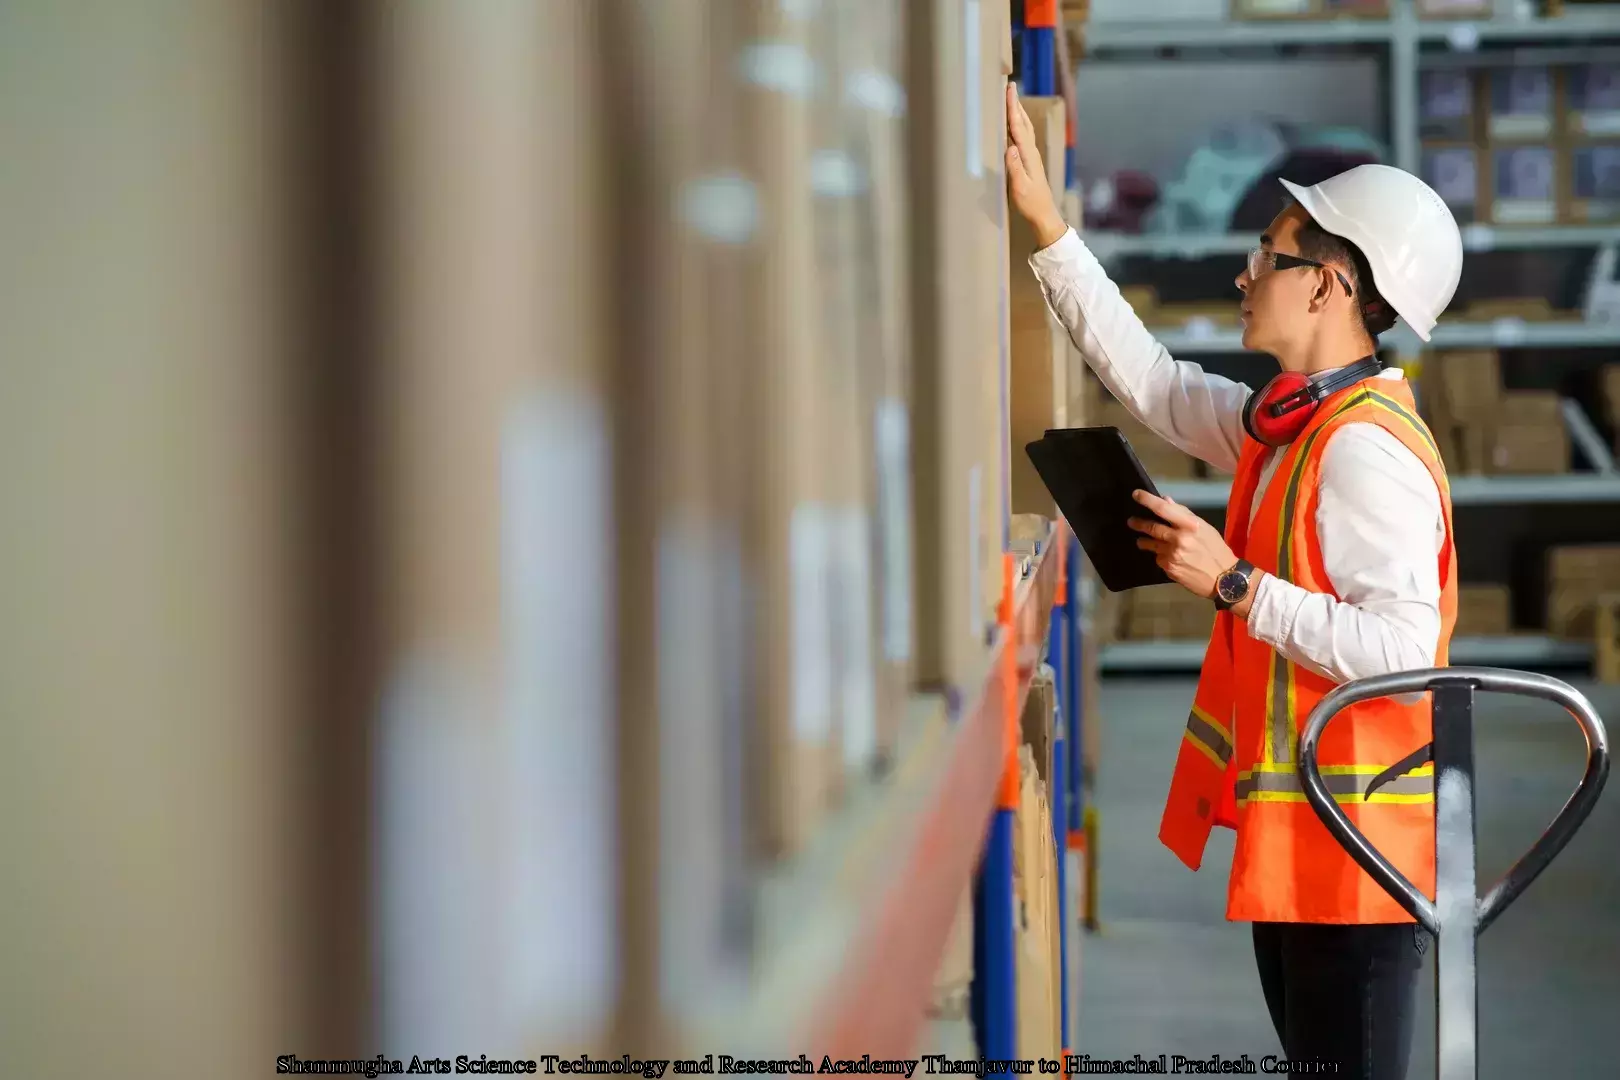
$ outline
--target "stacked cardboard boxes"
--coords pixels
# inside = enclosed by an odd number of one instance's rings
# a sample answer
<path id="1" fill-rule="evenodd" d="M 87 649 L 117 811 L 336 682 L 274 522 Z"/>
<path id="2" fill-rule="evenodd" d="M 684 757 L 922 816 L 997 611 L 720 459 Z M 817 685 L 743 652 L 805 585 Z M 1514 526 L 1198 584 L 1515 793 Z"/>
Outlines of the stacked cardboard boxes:
<path id="1" fill-rule="evenodd" d="M 1454 474 L 1554 474 L 1569 471 L 1571 448 L 1557 392 L 1502 389 L 1499 355 L 1495 350 L 1459 350 L 1435 353 L 1424 363 L 1421 379 L 1421 409 L 1439 445 L 1448 471 Z"/>
<path id="2" fill-rule="evenodd" d="M 1423 141 L 1421 172 L 1463 222 L 1478 221 L 1510 226 L 1620 221 L 1620 66 L 1610 62 L 1571 65 L 1523 64 L 1475 68 L 1438 68 L 1422 72 L 1419 91 L 1420 135 Z"/>
<path id="3" fill-rule="evenodd" d="M 1510 633 L 1512 625 L 1512 596 L 1508 586 L 1500 584 L 1464 584 L 1459 587 L 1457 619 L 1453 631 L 1453 637 L 1497 636 Z"/>
<path id="4" fill-rule="evenodd" d="M 1007 212 L 1004 177 L 1004 85 L 1011 65 L 1010 16 L 1006 0 L 982 0 L 977 23 L 967 24 L 962 5 L 946 0 L 921 0 L 903 7 L 907 56 L 907 173 L 910 202 L 909 257 L 912 341 L 910 453 L 915 514 L 915 680 L 924 687 L 967 686 L 982 677 L 988 634 L 1001 585 L 999 564 L 1007 528 L 1006 476 L 1010 451 L 1006 404 Z"/>
<path id="5" fill-rule="evenodd" d="M 1234 18 L 1254 20 L 1338 17 L 1357 17 L 1378 18 L 1389 17 L 1389 0 L 1232 0 L 1232 13 Z"/>
<path id="6" fill-rule="evenodd" d="M 1196 459 L 1163 439 L 1129 411 L 1127 407 L 1098 384 L 1096 391 L 1098 398 L 1091 425 L 1117 427 L 1124 435 L 1149 475 L 1157 481 L 1195 478 L 1199 471 Z"/>
<path id="7" fill-rule="evenodd" d="M 1025 742 L 1019 749 L 1020 795 L 1015 824 L 1014 881 L 1019 1054 L 1022 1058 L 1062 1060 L 1060 995 L 1057 966 L 1060 955 L 1060 928 L 1058 924 L 1056 851 L 1049 798 L 1033 748 Z"/>
<path id="8" fill-rule="evenodd" d="M 1548 632 L 1561 637 L 1590 639 L 1595 631 L 1596 598 L 1606 593 L 1620 592 L 1620 544 L 1557 546 L 1548 552 L 1546 625 Z"/>
<path id="9" fill-rule="evenodd" d="M 1123 603 L 1123 637 L 1130 640 L 1207 640 L 1213 628 L 1215 616 L 1213 604 L 1206 598 L 1197 596 L 1177 583 L 1134 589 L 1125 595 Z"/>

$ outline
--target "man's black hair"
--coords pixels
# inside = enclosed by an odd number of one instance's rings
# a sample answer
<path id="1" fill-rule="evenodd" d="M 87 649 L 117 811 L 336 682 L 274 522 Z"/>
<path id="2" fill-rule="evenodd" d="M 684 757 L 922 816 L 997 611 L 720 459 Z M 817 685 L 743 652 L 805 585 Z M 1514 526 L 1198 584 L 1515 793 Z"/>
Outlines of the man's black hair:
<path id="1" fill-rule="evenodd" d="M 1359 315 L 1362 326 L 1373 339 L 1393 326 L 1396 319 L 1395 313 L 1378 293 L 1369 264 L 1357 246 L 1325 230 L 1307 214 L 1299 230 L 1297 240 L 1300 256 L 1315 261 L 1348 267 L 1348 278 L 1359 302 Z"/>

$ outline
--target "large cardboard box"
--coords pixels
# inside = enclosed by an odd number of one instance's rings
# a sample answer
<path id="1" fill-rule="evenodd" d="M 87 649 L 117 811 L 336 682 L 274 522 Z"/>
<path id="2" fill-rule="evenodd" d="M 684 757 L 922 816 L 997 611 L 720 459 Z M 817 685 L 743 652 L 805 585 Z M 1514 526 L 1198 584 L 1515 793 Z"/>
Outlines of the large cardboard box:
<path id="1" fill-rule="evenodd" d="M 761 71 L 758 79 L 741 81 L 737 90 L 743 162 L 755 182 L 759 206 L 755 272 L 744 282 L 754 368 L 749 372 L 752 517 L 748 548 L 761 605 L 758 623 L 761 742 L 759 827 L 766 852 L 780 854 L 800 849 L 821 816 L 837 766 L 832 594 L 836 526 L 824 437 L 834 419 L 828 410 L 816 254 L 816 216 L 810 177 L 813 117 L 807 100 L 782 90 Z M 784 7 L 751 5 L 742 18 L 752 40 L 773 40 L 790 49 L 809 50 L 809 28 Z"/>
<path id="2" fill-rule="evenodd" d="M 1549 474 L 1566 472 L 1569 467 L 1571 448 L 1570 437 L 1562 415 L 1560 398 L 1556 391 L 1532 391 L 1510 390 L 1502 392 L 1497 418 L 1492 430 L 1492 446 L 1489 472 L 1503 474 Z"/>
<path id="3" fill-rule="evenodd" d="M 1563 545 L 1549 549 L 1548 558 L 1546 625 L 1550 633 L 1566 637 L 1587 638 L 1593 634 L 1594 598 L 1602 593 L 1620 591 L 1620 544 Z"/>
<path id="4" fill-rule="evenodd" d="M 1094 411 L 1093 425 L 1116 427 L 1123 433 L 1149 475 L 1156 480 L 1192 479 L 1197 475 L 1197 462 L 1190 455 L 1169 443 L 1138 419 L 1120 402 L 1099 386 L 1098 392 L 1101 399 Z"/>
<path id="5" fill-rule="evenodd" d="M 915 512 L 915 680 L 921 687 L 965 686 L 982 677 L 987 647 L 987 609 L 1000 575 L 986 581 L 992 547 L 999 556 L 999 532 L 993 545 L 985 524 L 987 499 L 993 499 L 1001 464 L 985 432 L 986 372 L 995 370 L 994 352 L 983 347 L 984 252 L 993 250 L 976 221 L 989 217 L 983 199 L 993 188 L 985 166 L 981 95 L 964 92 L 976 84 L 982 28 L 966 17 L 960 0 L 920 0 L 906 5 L 907 172 L 910 207 L 908 238 L 912 339 L 910 454 Z"/>
<path id="6" fill-rule="evenodd" d="M 906 172 L 904 13 L 898 4 L 854 4 L 835 8 L 846 20 L 841 47 L 849 54 L 848 94 L 838 95 L 850 113 L 848 121 L 857 144 L 856 157 L 866 165 L 865 184 L 857 183 L 856 205 L 861 219 L 856 231 L 862 261 L 854 276 L 867 400 L 865 420 L 871 447 L 868 463 L 874 548 L 873 569 L 877 616 L 877 754 L 881 764 L 892 758 L 911 683 L 916 645 L 913 550 L 911 349 L 908 234 L 909 184 Z"/>
<path id="7" fill-rule="evenodd" d="M 1008 228 L 1012 332 L 1011 345 L 1011 512 L 1057 517 L 1056 505 L 1024 451 L 1026 444 L 1040 438 L 1047 429 L 1067 426 L 1069 336 L 1051 314 L 1028 259 L 1037 247 L 1033 232 L 1021 216 L 1014 213 Z M 1027 97 L 1022 102 L 1034 125 L 1048 180 L 1055 192 L 1062 192 L 1065 112 L 1061 97 Z"/>
<path id="8" fill-rule="evenodd" d="M 1512 625 L 1512 599 L 1510 587 L 1502 584 L 1462 584 L 1458 592 L 1458 615 L 1453 631 L 1453 637 L 1502 635 L 1510 632 Z"/>
<path id="9" fill-rule="evenodd" d="M 980 423 L 976 435 L 983 447 L 986 465 L 981 512 L 982 531 L 981 568 L 986 585 L 984 615 L 988 622 L 994 622 L 1003 589 L 1002 556 L 1010 541 L 1012 450 L 1010 413 L 1011 393 L 1011 308 L 1008 233 L 1010 209 L 1005 178 L 1006 122 L 1004 56 L 1010 54 L 1010 26 L 1009 0 L 977 0 L 980 39 L 968 51 L 977 56 L 978 117 L 981 156 L 976 203 L 978 212 L 969 216 L 977 239 L 974 281 L 974 309 L 978 314 L 975 363 L 979 367 Z M 970 19 L 975 4 L 965 5 Z"/>
<path id="10" fill-rule="evenodd" d="M 1019 749 L 1020 799 L 1016 817 L 1014 851 L 1014 886 L 1019 1055 L 1025 1059 L 1062 1057 L 1056 876 L 1056 846 L 1046 786 L 1042 783 L 1032 748 L 1026 743 Z"/>

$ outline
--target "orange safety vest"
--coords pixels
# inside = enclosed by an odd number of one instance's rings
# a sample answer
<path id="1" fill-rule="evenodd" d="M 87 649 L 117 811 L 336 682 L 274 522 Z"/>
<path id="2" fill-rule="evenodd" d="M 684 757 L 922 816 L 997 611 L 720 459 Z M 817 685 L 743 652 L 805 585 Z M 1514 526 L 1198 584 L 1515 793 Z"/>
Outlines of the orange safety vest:
<path id="1" fill-rule="evenodd" d="M 1198 870 L 1213 825 L 1237 830 L 1228 894 L 1228 920 L 1328 923 L 1411 922 L 1412 917 L 1363 870 L 1328 831 L 1306 799 L 1297 767 L 1299 736 L 1311 711 L 1334 684 L 1252 638 L 1228 611 L 1217 614 L 1161 821 L 1160 838 L 1190 869 Z M 1316 519 L 1321 459 L 1331 434 L 1347 422 L 1373 422 L 1393 434 L 1425 463 L 1439 489 L 1446 533 L 1439 557 L 1442 623 L 1434 666 L 1445 666 L 1456 613 L 1457 581 L 1449 487 L 1436 443 L 1418 413 L 1406 381 L 1369 380 L 1329 395 L 1302 433 L 1284 451 L 1250 526 L 1251 511 L 1267 447 L 1248 439 L 1239 459 L 1227 508 L 1225 538 L 1232 550 L 1259 569 L 1314 592 L 1337 595 L 1323 567 Z M 1426 694 L 1416 704 L 1381 698 L 1352 705 L 1333 718 L 1318 746 L 1318 770 L 1353 824 L 1419 889 L 1432 897 L 1434 889 L 1434 796 L 1432 763 L 1386 782 L 1366 797 L 1369 780 L 1431 741 L 1432 706 Z"/>

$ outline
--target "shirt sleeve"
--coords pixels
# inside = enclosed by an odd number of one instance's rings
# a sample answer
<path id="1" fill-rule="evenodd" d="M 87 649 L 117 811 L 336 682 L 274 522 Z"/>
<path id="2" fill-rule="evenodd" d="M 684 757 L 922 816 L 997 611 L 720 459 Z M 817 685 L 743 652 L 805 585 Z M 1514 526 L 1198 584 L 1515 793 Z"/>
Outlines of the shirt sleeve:
<path id="1" fill-rule="evenodd" d="M 1350 423 L 1332 435 L 1324 453 L 1319 482 L 1317 525 L 1324 567 L 1337 596 L 1313 592 L 1269 574 L 1259 583 L 1248 619 L 1248 633 L 1296 663 L 1336 682 L 1433 666 L 1441 625 L 1439 559 L 1445 529 L 1438 489 L 1423 462 L 1393 435 L 1375 424 Z"/>
<path id="2" fill-rule="evenodd" d="M 1206 372 L 1196 363 L 1173 360 L 1167 350 L 1153 337 L 1072 227 L 1060 240 L 1031 256 L 1030 263 L 1049 307 L 1101 382 L 1135 417 L 1171 444 L 1223 471 L 1233 472 L 1245 437 L 1241 411 L 1250 391 L 1247 385 Z"/>

